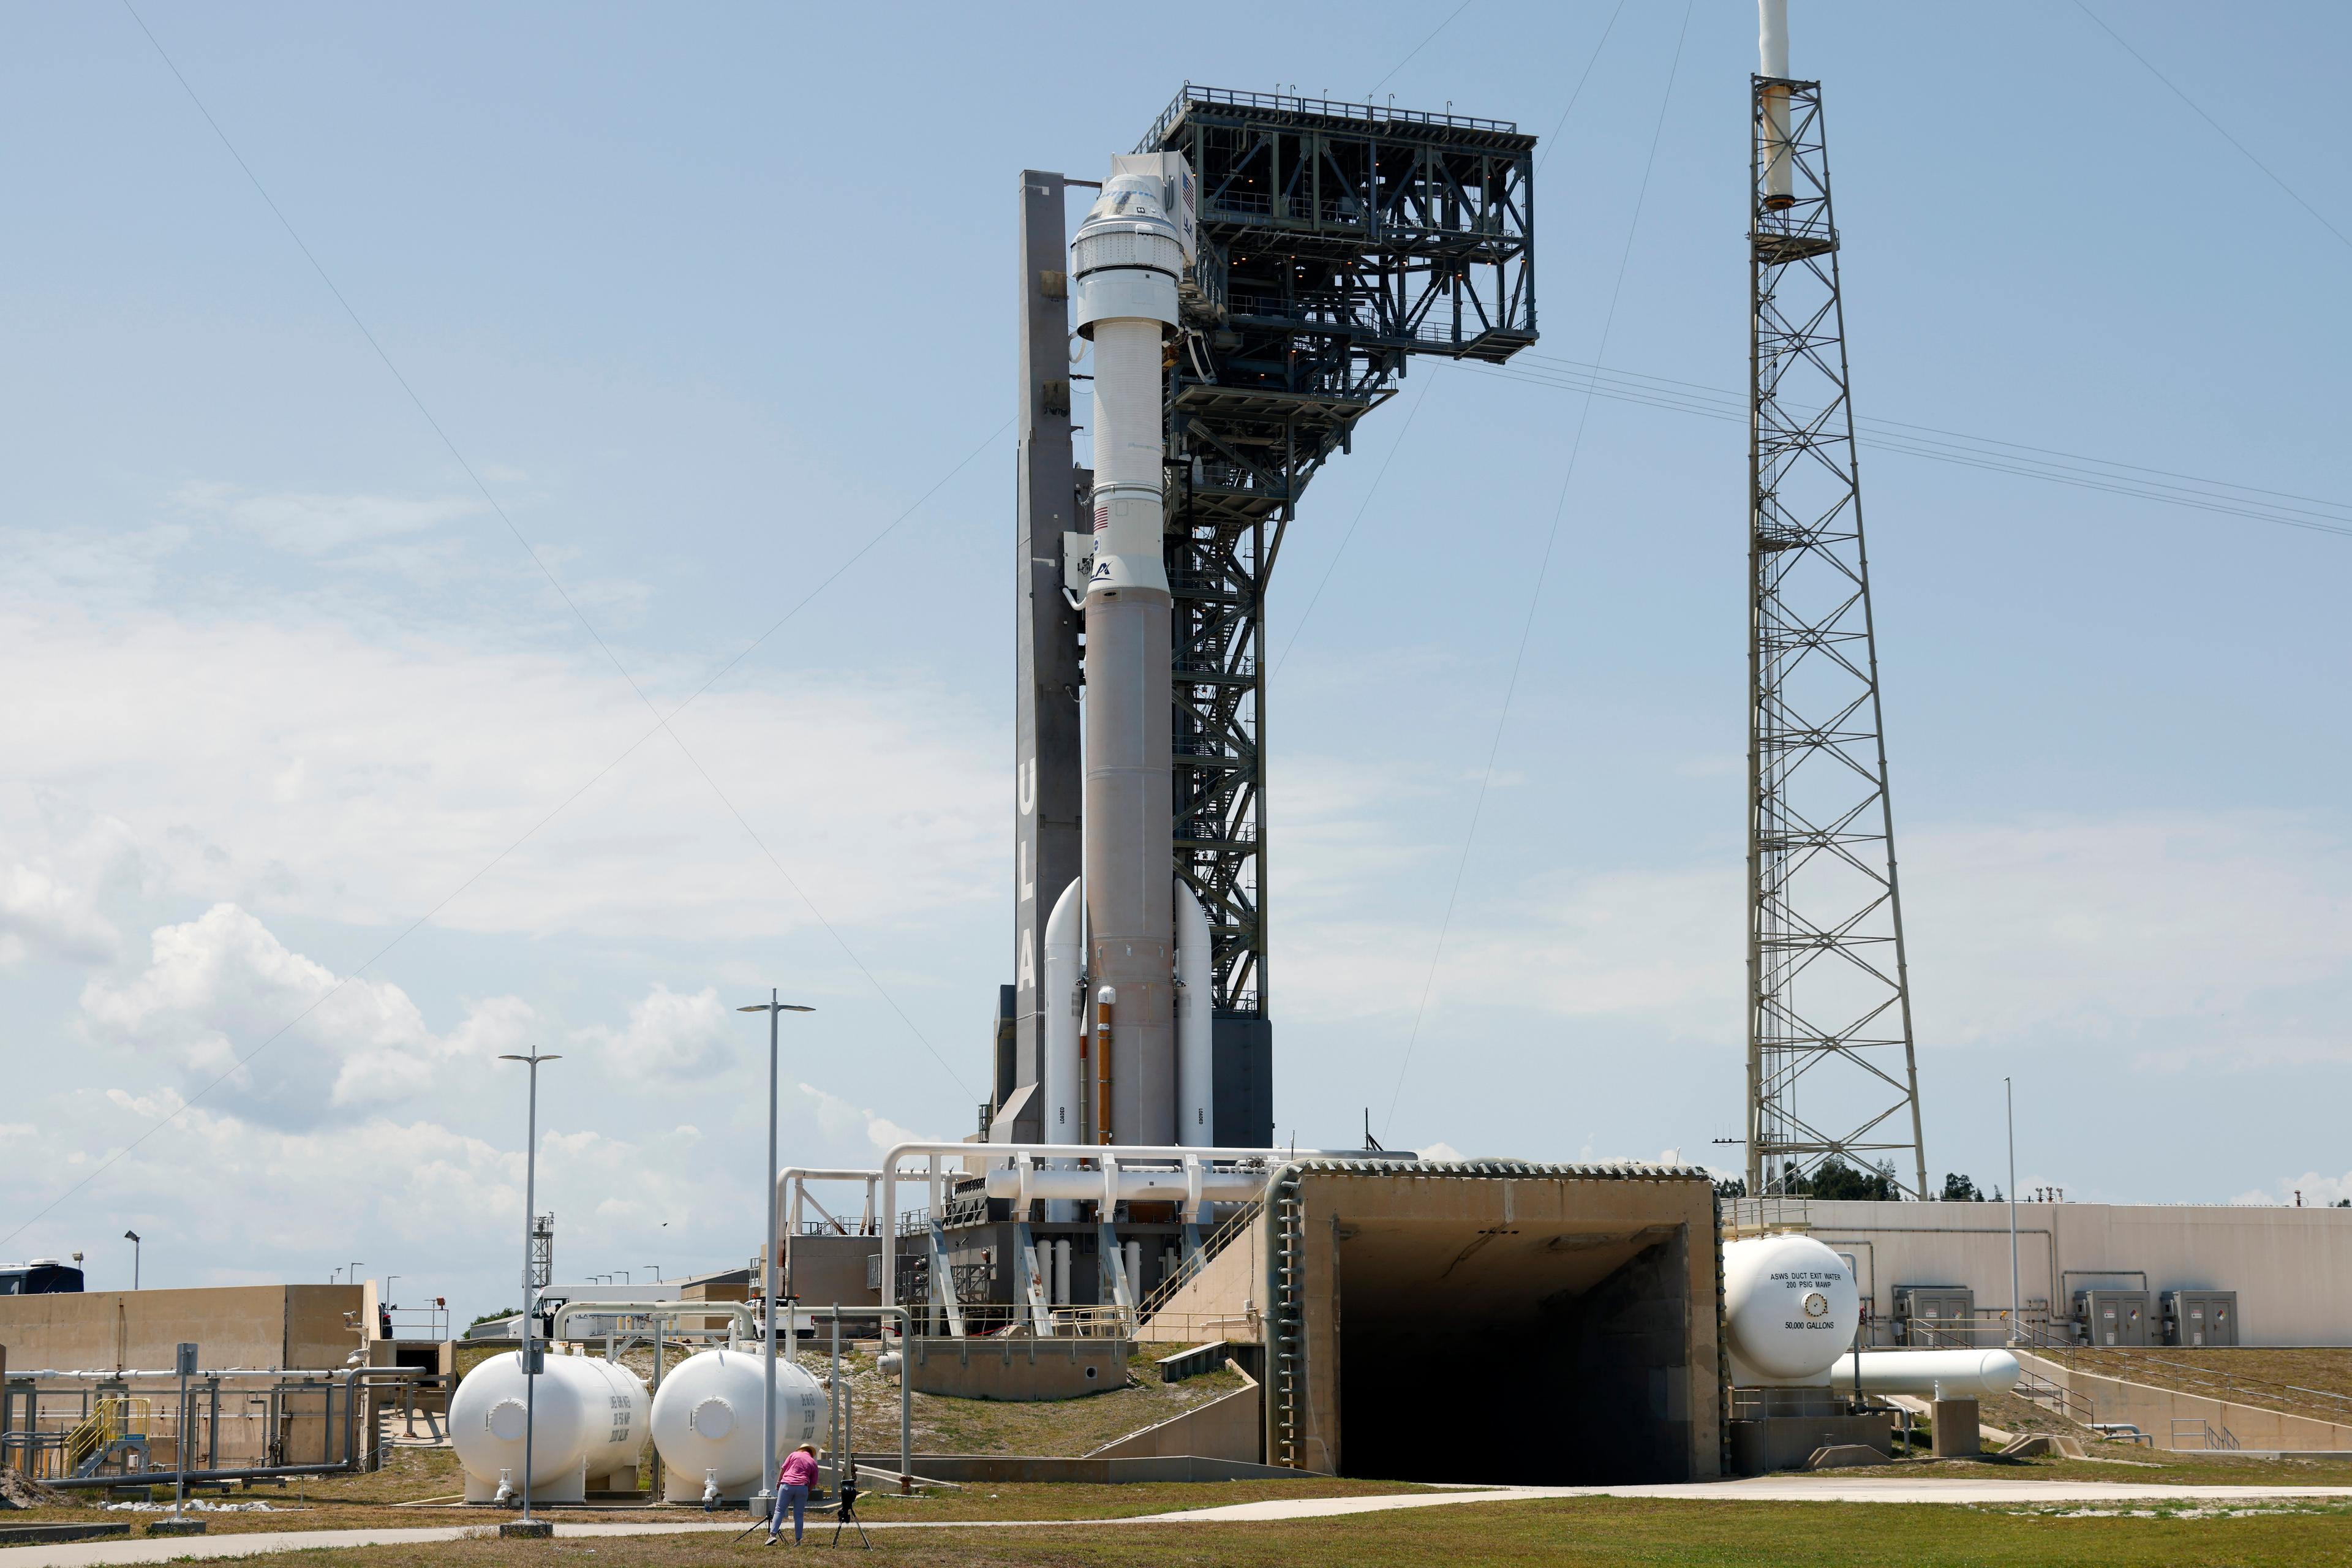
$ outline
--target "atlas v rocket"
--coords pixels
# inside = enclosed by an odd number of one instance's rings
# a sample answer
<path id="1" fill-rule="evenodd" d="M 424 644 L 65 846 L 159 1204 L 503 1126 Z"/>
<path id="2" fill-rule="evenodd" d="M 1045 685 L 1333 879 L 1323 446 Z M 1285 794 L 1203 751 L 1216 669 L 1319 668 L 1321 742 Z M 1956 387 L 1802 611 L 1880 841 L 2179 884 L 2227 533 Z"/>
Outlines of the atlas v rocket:
<path id="1" fill-rule="evenodd" d="M 1047 1142 L 1202 1146 L 1211 1144 L 1211 935 L 1203 910 L 1173 867 L 1171 595 L 1164 564 L 1164 399 L 1171 345 L 1180 331 L 1180 282 L 1195 256 L 1192 173 L 1180 153 L 1120 155 L 1071 247 L 1070 279 L 1076 333 L 1092 341 L 1094 366 L 1092 553 L 1084 598 L 1082 876 L 1060 894 L 1047 923 L 1042 957 L 1044 1136 Z"/>

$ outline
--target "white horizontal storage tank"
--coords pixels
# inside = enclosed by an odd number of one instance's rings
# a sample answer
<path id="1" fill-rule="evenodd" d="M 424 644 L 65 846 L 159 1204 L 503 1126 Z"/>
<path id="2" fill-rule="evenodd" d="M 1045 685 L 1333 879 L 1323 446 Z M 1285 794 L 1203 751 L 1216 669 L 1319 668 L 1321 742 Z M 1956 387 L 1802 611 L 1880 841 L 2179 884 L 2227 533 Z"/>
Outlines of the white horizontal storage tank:
<path id="1" fill-rule="evenodd" d="M 1723 1248 L 1723 1283 L 1726 1328 L 1735 1386 L 1826 1386 L 1842 1394 L 1927 1394 L 1937 1398 L 1988 1396 L 2013 1388 L 2020 1373 L 2016 1358 L 2005 1350 L 1853 1351 L 1860 1308 L 1858 1289 L 1845 1259 L 1822 1243 L 1804 1235 L 1778 1235 L 1732 1242 Z"/>
<path id="2" fill-rule="evenodd" d="M 781 1457 L 805 1442 L 817 1442 L 826 1403 L 824 1392 L 813 1376 L 785 1360 L 776 1361 L 777 1438 L 775 1453 L 762 1465 L 760 1453 L 763 1416 L 761 1394 L 763 1353 L 758 1350 L 710 1349 L 690 1356 L 665 1373 L 652 1409 L 652 1435 L 664 1464 L 664 1500 L 677 1502 L 742 1501 L 757 1494 Z"/>
<path id="3" fill-rule="evenodd" d="M 1843 1258 L 1817 1240 L 1801 1235 L 1777 1235 L 1731 1242 L 1723 1248 L 1724 1310 L 1735 1385 L 1821 1384 L 1833 1361 L 1852 1349 L 1861 1310 L 1854 1277 Z"/>
<path id="4" fill-rule="evenodd" d="M 467 1373 L 450 1401 L 448 1415 L 451 1444 L 465 1471 L 467 1501 L 496 1501 L 502 1479 L 518 1500 L 524 1483 L 527 1403 L 530 1406 L 532 1501 L 537 1502 L 582 1501 L 593 1482 L 608 1483 L 594 1489 L 635 1489 L 635 1470 L 646 1437 L 650 1400 L 645 1384 L 620 1363 L 599 1358 L 545 1353 L 534 1397 L 529 1395 L 519 1351 L 490 1357 Z"/>

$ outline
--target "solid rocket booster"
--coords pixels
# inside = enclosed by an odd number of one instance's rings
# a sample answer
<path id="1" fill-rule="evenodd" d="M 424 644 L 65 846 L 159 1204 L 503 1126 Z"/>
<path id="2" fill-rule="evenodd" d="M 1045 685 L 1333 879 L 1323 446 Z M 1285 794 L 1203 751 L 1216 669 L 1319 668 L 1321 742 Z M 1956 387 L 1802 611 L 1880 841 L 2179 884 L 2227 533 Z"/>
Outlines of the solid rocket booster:
<path id="1" fill-rule="evenodd" d="M 1086 641 L 1083 753 L 1083 895 L 1087 920 L 1087 981 L 1099 995 L 1115 992 L 1110 1058 L 1097 1066 L 1110 1080 L 1107 1118 L 1094 1129 L 1097 1141 L 1135 1145 L 1171 1145 L 1176 1133 L 1171 643 L 1172 604 L 1163 562 L 1163 342 L 1178 325 L 1178 283 L 1189 258 L 1178 182 L 1188 195 L 1191 174 L 1180 156 L 1151 154 L 1119 157 L 1073 243 L 1071 274 L 1076 330 L 1094 341 L 1094 562 L 1084 604 Z"/>
<path id="2" fill-rule="evenodd" d="M 1764 89 L 1766 206 L 1778 209 L 1793 205 L 1792 156 L 1790 145 L 1790 127 L 1789 93 L 1785 87 L 1769 86 Z M 1778 81 L 1790 79 L 1787 0 L 1759 0 L 1759 76 Z"/>

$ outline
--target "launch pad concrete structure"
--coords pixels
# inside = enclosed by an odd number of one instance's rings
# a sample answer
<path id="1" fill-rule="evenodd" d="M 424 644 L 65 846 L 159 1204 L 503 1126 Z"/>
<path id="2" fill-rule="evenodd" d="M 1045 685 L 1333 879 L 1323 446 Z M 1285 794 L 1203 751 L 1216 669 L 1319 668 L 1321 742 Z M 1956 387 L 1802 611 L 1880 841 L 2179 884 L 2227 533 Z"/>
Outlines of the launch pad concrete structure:
<path id="1" fill-rule="evenodd" d="M 1663 1482 L 1715 1478 L 1724 1463 L 1726 1391 L 1715 1196 L 1702 1169 L 1628 1164 L 1546 1165 L 1515 1162 L 1407 1163 L 1316 1160 L 1282 1168 L 1246 1228 L 1144 1322 L 1143 1337 L 1189 1341 L 1216 1321 L 1261 1344 L 1265 1462 L 1330 1474 L 1488 1483 Z"/>

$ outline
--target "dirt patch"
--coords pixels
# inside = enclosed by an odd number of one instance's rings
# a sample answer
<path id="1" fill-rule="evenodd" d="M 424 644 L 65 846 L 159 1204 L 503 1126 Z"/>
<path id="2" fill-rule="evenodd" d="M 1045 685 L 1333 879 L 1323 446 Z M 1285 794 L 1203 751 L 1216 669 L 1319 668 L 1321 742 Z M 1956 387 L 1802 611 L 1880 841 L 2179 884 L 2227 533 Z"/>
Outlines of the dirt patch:
<path id="1" fill-rule="evenodd" d="M 0 1508 L 13 1510 L 65 1505 L 66 1500 L 64 1495 L 11 1469 L 0 1469 Z"/>

